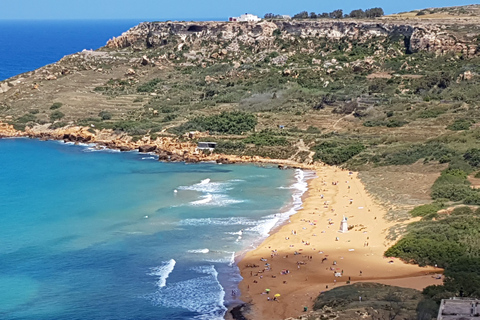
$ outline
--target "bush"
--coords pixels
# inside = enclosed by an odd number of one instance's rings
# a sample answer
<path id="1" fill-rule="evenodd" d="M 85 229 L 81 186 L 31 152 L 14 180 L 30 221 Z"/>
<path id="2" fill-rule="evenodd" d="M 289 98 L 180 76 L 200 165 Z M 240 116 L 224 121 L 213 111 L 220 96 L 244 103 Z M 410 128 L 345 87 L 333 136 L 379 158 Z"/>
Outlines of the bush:
<path id="1" fill-rule="evenodd" d="M 454 131 L 469 130 L 472 124 L 472 121 L 468 119 L 459 119 L 457 120 L 456 120 L 451 124 L 448 127 L 447 125 L 447 129 Z"/>
<path id="2" fill-rule="evenodd" d="M 53 111 L 50 115 L 50 120 L 53 121 L 59 120 L 63 118 L 64 116 L 65 115 L 61 112 L 57 110 L 55 111 Z"/>
<path id="3" fill-rule="evenodd" d="M 436 203 L 427 204 L 416 207 L 409 212 L 413 217 L 421 216 L 423 217 L 429 215 L 435 214 L 444 207 L 443 203 L 439 203 L 435 202 Z"/>
<path id="4" fill-rule="evenodd" d="M 62 128 L 68 125 L 66 124 L 68 123 L 64 122 L 58 121 L 60 122 L 56 122 L 50 125 L 49 128 L 50 129 L 54 130 L 60 128 Z"/>
<path id="5" fill-rule="evenodd" d="M 235 152 L 242 151 L 245 149 L 245 143 L 242 141 L 238 141 L 225 140 L 221 141 L 218 141 L 216 147 L 214 151 L 216 153 L 230 154 Z"/>
<path id="6" fill-rule="evenodd" d="M 275 136 L 273 132 L 267 131 L 262 131 L 262 132 L 254 134 L 245 139 L 244 140 L 245 143 L 252 143 L 256 145 L 257 146 L 283 146 L 288 145 L 288 142 L 285 137 L 281 137 Z"/>
<path id="7" fill-rule="evenodd" d="M 469 149 L 464 155 L 463 157 L 465 161 L 466 161 L 473 167 L 479 167 L 480 165 L 480 149 L 474 148 L 473 149 Z M 479 175 L 480 172 L 476 174 Z"/>
<path id="8" fill-rule="evenodd" d="M 175 132 L 182 134 L 188 131 L 207 131 L 226 134 L 241 134 L 253 130 L 257 123 L 256 115 L 236 111 L 234 112 L 224 112 L 219 115 L 216 115 L 204 117 L 197 117 L 189 121 L 181 126 L 176 128 Z"/>
<path id="9" fill-rule="evenodd" d="M 149 93 L 155 91 L 157 84 L 161 83 L 161 79 L 156 78 L 138 86 L 137 88 L 137 92 Z"/>
<path id="10" fill-rule="evenodd" d="M 21 124 L 25 124 L 29 122 L 35 121 L 36 120 L 36 116 L 30 113 L 26 114 L 24 114 L 24 115 L 16 119 L 16 122 Z"/>
<path id="11" fill-rule="evenodd" d="M 428 142 L 430 143 L 412 145 L 406 148 L 394 152 L 382 154 L 379 159 L 381 165 L 407 165 L 412 164 L 421 159 L 428 158 L 432 160 L 436 160 L 450 158 L 455 155 L 455 151 L 451 149 L 445 145 L 441 143 L 435 142 Z M 383 158 L 383 161 L 380 160 Z"/>
<path id="12" fill-rule="evenodd" d="M 99 112 L 98 116 L 103 120 L 110 120 L 112 118 L 112 114 L 110 112 L 106 111 L 102 111 L 100 112 Z"/>
<path id="13" fill-rule="evenodd" d="M 474 212 L 473 211 L 470 207 L 464 206 L 460 207 L 456 207 L 451 213 L 451 215 L 470 215 Z"/>
<path id="14" fill-rule="evenodd" d="M 111 124 L 113 130 L 125 132 L 131 135 L 144 135 L 149 132 L 156 132 L 161 130 L 162 128 L 160 124 L 146 120 L 139 121 L 127 120 L 121 120 L 115 122 Z"/>
<path id="15" fill-rule="evenodd" d="M 333 142 L 324 142 L 317 145 L 312 149 L 316 152 L 314 158 L 316 160 L 320 160 L 325 163 L 329 165 L 338 165 L 343 163 L 347 161 L 364 150 L 365 146 L 361 143 L 341 144 Z"/>
<path id="16" fill-rule="evenodd" d="M 61 106 L 62 108 L 62 103 L 58 102 L 53 103 L 50 107 L 50 110 L 55 110 L 60 108 Z"/>
<path id="17" fill-rule="evenodd" d="M 446 111 L 442 109 L 426 109 L 428 110 L 421 111 L 418 116 L 420 118 L 435 118 L 442 114 L 444 114 Z"/>
<path id="18" fill-rule="evenodd" d="M 472 188 L 472 192 L 465 198 L 463 202 L 466 204 L 471 205 L 480 205 L 480 194 L 477 190 L 473 190 Z"/>

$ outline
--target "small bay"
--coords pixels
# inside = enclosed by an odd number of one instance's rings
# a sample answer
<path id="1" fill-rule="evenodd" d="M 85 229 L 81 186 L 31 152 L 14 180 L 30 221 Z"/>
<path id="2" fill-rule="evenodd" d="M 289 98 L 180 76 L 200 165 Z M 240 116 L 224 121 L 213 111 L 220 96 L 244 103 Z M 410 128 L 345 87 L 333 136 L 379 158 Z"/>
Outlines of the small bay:
<path id="1" fill-rule="evenodd" d="M 250 165 L 221 165 L 209 163 L 192 164 L 159 162 L 151 155 L 132 152 L 95 151 L 93 147 L 69 145 L 54 141 L 45 142 L 28 139 L 0 139 L 0 318 L 5 319 L 207 319 L 222 318 L 227 305 L 235 301 L 234 291 L 240 278 L 233 260 L 235 255 L 267 235 L 273 226 L 286 219 L 293 211 L 292 206 L 301 206 L 300 197 L 306 188 L 303 171 L 281 170 Z"/>

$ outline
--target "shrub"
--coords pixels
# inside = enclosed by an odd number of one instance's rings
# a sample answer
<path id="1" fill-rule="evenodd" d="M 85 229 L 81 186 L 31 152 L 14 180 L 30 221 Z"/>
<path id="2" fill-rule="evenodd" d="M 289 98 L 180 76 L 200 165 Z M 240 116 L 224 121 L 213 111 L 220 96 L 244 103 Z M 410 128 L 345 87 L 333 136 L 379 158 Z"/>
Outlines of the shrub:
<path id="1" fill-rule="evenodd" d="M 473 149 L 469 149 L 464 155 L 463 158 L 473 167 L 479 167 L 480 165 L 480 149 L 475 148 L 471 148 Z M 479 173 L 476 174 L 479 175 Z"/>
<path id="2" fill-rule="evenodd" d="M 161 79 L 156 78 L 138 86 L 137 88 L 137 92 L 141 92 L 148 93 L 155 91 L 157 84 L 161 82 Z"/>
<path id="3" fill-rule="evenodd" d="M 366 148 L 363 144 L 356 142 L 349 144 L 341 144 L 333 142 L 324 142 L 317 145 L 313 148 L 315 152 L 314 160 L 320 160 L 325 163 L 329 165 L 338 165 L 343 163 L 347 161 L 364 150 Z"/>
<path id="4" fill-rule="evenodd" d="M 461 206 L 463 207 L 456 207 L 451 213 L 451 215 L 471 215 L 473 212 L 471 208 L 466 206 Z"/>
<path id="5" fill-rule="evenodd" d="M 465 198 L 463 202 L 466 204 L 471 205 L 480 205 L 480 194 L 477 190 L 473 190 L 472 188 L 472 192 Z"/>
<path id="6" fill-rule="evenodd" d="M 256 145 L 257 146 L 284 146 L 288 144 L 288 142 L 285 137 L 281 137 L 275 136 L 272 132 L 268 131 L 262 131 L 264 132 L 254 134 L 245 139 L 244 140 L 245 143 L 252 143 Z"/>
<path id="7" fill-rule="evenodd" d="M 407 165 L 412 164 L 421 159 L 429 157 L 433 160 L 436 160 L 447 157 L 451 158 L 456 152 L 445 145 L 441 143 L 435 142 L 428 142 L 430 143 L 412 145 L 406 148 L 394 152 L 382 154 L 383 162 L 382 160 L 381 165 Z"/>
<path id="8" fill-rule="evenodd" d="M 197 117 L 180 126 L 175 129 L 176 132 L 182 134 L 187 131 L 207 131 L 226 134 L 241 134 L 253 130 L 258 122 L 255 115 L 247 113 L 235 111 L 236 112 L 224 112 L 219 115 Z"/>
<path id="9" fill-rule="evenodd" d="M 436 203 L 427 204 L 416 207 L 409 212 L 413 217 L 422 216 L 426 216 L 428 215 L 435 214 L 444 207 L 443 203 L 439 203 L 435 202 Z"/>
<path id="10" fill-rule="evenodd" d="M 472 191 L 472 189 L 467 185 L 455 184 L 435 185 L 432 188 L 431 197 L 434 199 L 448 199 L 452 201 L 461 201 L 470 196 Z"/>
<path id="11" fill-rule="evenodd" d="M 29 122 L 34 121 L 36 120 L 36 116 L 30 113 L 26 114 L 24 114 L 24 115 L 16 119 L 16 122 L 19 123 L 24 124 Z"/>
<path id="12" fill-rule="evenodd" d="M 112 118 L 112 114 L 110 112 L 106 111 L 102 111 L 100 112 L 99 112 L 98 116 L 103 120 L 110 120 Z"/>
<path id="13" fill-rule="evenodd" d="M 472 121 L 468 119 L 459 119 L 457 120 L 456 120 L 451 124 L 448 127 L 447 125 L 447 129 L 454 131 L 469 130 L 472 124 Z"/>
<path id="14" fill-rule="evenodd" d="M 63 118 L 64 116 L 65 115 L 61 112 L 57 110 L 55 111 L 53 111 L 50 115 L 50 120 L 53 121 L 59 120 Z"/>
<path id="15" fill-rule="evenodd" d="M 50 125 L 49 128 L 50 129 L 54 130 L 60 128 L 62 128 L 68 125 L 66 124 L 68 123 L 59 121 L 57 122 L 56 122 Z"/>
<path id="16" fill-rule="evenodd" d="M 62 103 L 58 102 L 53 103 L 50 107 L 50 110 L 55 110 L 60 108 L 61 106 L 62 108 Z"/>
<path id="17" fill-rule="evenodd" d="M 223 141 L 218 141 L 216 147 L 214 151 L 216 153 L 220 153 L 229 154 L 233 152 L 239 151 L 243 151 L 245 148 L 245 142 L 241 141 L 221 140 Z"/>
<path id="18" fill-rule="evenodd" d="M 418 116 L 420 118 L 435 118 L 442 114 L 444 114 L 446 111 L 442 109 L 426 109 L 428 110 L 421 111 Z"/>

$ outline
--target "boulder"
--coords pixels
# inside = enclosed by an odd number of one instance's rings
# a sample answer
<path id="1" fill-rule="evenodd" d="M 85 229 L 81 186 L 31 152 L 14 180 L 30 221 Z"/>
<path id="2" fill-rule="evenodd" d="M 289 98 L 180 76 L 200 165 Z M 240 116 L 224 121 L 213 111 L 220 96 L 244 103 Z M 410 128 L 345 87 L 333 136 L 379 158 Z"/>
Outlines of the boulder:
<path id="1" fill-rule="evenodd" d="M 153 145 L 143 145 L 138 147 L 139 152 L 143 153 L 154 152 L 157 148 L 157 146 Z"/>

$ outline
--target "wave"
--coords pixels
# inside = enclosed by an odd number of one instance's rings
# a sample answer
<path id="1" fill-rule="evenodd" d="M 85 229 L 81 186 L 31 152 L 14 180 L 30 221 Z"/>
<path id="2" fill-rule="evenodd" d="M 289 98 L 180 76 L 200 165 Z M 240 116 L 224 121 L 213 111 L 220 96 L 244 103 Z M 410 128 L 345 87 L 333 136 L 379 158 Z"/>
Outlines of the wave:
<path id="1" fill-rule="evenodd" d="M 190 202 L 190 205 L 197 206 L 202 205 L 215 206 L 219 207 L 226 206 L 233 204 L 241 203 L 245 202 L 245 200 L 241 200 L 233 199 L 223 194 L 208 194 L 203 196 L 202 196 L 200 200 L 195 200 L 197 201 Z"/>
<path id="2" fill-rule="evenodd" d="M 166 286 L 166 280 L 175 267 L 176 262 L 173 258 L 167 262 L 163 263 L 163 265 L 156 267 L 152 268 L 150 273 L 148 275 L 154 276 L 158 276 L 159 278 L 157 282 L 156 283 L 157 287 L 161 288 Z"/>
<path id="3" fill-rule="evenodd" d="M 204 253 L 208 253 L 211 251 L 207 248 L 203 249 L 191 250 L 186 251 L 189 253 L 201 253 L 206 254 Z"/>
<path id="4" fill-rule="evenodd" d="M 168 286 L 160 288 L 157 292 L 147 297 L 156 305 L 171 308 L 181 308 L 192 312 L 199 313 L 194 319 L 222 319 L 227 309 L 224 305 L 225 292 L 218 279 L 218 273 L 212 264 L 208 266 L 202 266 L 191 268 L 190 271 L 201 275 L 195 278 L 170 284 Z"/>
<path id="5" fill-rule="evenodd" d="M 296 181 L 289 187 L 284 187 L 282 188 L 295 190 L 292 195 L 292 203 L 291 207 L 287 211 L 267 216 L 256 225 L 245 230 L 245 231 L 256 232 L 260 234 L 263 238 L 269 236 L 270 233 L 275 227 L 280 225 L 289 219 L 289 217 L 296 213 L 299 210 L 303 208 L 303 204 L 302 197 L 307 190 L 308 192 L 308 185 L 307 181 L 315 177 L 315 171 L 306 171 L 299 169 L 295 169 L 295 177 Z"/>
<path id="6" fill-rule="evenodd" d="M 195 191 L 203 193 L 210 193 L 208 194 L 217 193 L 223 193 L 227 191 L 232 189 L 231 184 L 230 182 L 211 182 L 211 180 L 207 178 L 208 179 L 201 180 L 201 182 L 188 186 L 181 186 L 177 188 L 180 190 L 186 190 Z"/>
<path id="7" fill-rule="evenodd" d="M 158 158 L 159 157 L 151 156 L 149 157 L 142 157 L 142 160 L 157 160 Z"/>
<path id="8" fill-rule="evenodd" d="M 195 226 L 218 225 L 246 225 L 244 226 L 253 225 L 257 225 L 258 221 L 243 217 L 231 217 L 229 218 L 200 218 L 196 219 L 194 218 L 190 219 L 186 219 L 179 221 L 179 225 L 184 226 Z"/>

